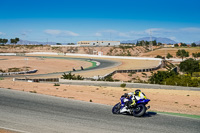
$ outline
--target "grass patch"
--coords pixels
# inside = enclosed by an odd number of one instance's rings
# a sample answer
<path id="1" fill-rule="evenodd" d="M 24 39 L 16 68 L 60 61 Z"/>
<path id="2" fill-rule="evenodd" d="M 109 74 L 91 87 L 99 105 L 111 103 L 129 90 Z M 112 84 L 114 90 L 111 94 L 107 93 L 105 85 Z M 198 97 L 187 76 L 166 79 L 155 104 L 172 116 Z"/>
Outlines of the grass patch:
<path id="1" fill-rule="evenodd" d="M 200 119 L 200 115 L 196 115 L 184 114 L 177 113 L 163 112 L 159 112 L 157 113 L 166 114 L 173 115 L 185 117 L 193 118 Z"/>

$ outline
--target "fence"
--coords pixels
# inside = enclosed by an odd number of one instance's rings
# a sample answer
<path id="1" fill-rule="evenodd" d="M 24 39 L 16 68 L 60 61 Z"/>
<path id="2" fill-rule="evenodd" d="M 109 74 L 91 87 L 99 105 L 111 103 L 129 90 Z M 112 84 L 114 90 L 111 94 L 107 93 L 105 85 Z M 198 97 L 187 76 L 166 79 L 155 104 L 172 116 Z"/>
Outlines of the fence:
<path id="1" fill-rule="evenodd" d="M 35 73 L 39 70 L 33 69 L 35 70 L 27 71 L 15 72 L 1 73 L 0 74 L 2 76 L 11 75 L 22 74 L 26 74 Z"/>
<path id="2" fill-rule="evenodd" d="M 39 79 L 31 79 L 27 78 L 23 79 L 13 78 L 13 81 L 18 81 L 31 82 L 59 82 L 59 78 L 53 78 Z"/>

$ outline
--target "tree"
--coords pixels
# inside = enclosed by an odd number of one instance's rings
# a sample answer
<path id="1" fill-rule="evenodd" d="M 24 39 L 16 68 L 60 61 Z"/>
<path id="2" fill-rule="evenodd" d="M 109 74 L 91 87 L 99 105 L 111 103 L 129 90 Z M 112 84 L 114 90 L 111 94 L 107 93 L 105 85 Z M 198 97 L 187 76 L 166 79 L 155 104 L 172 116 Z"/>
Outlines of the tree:
<path id="1" fill-rule="evenodd" d="M 156 84 L 162 84 L 165 79 L 172 77 L 177 75 L 178 74 L 173 71 L 159 71 L 156 73 L 152 74 L 152 75 L 149 80 L 151 82 L 149 83 Z"/>
<path id="2" fill-rule="evenodd" d="M 157 41 L 155 40 L 153 41 L 152 42 L 153 46 L 156 46 L 157 45 Z"/>
<path id="3" fill-rule="evenodd" d="M 176 47 L 180 47 L 179 46 L 177 43 L 173 45 Z"/>
<path id="4" fill-rule="evenodd" d="M 197 46 L 196 43 L 192 43 L 191 46 L 192 47 L 196 47 Z"/>
<path id="5" fill-rule="evenodd" d="M 2 39 L 2 43 L 5 44 L 8 42 L 8 39 Z"/>
<path id="6" fill-rule="evenodd" d="M 16 44 L 17 44 L 18 41 L 19 43 L 19 38 L 14 38 L 16 39 L 10 39 L 10 42 Z"/>
<path id="7" fill-rule="evenodd" d="M 179 57 L 183 58 L 182 59 L 182 61 L 184 57 L 189 57 L 189 52 L 188 52 L 183 49 L 180 49 L 182 50 L 178 50 L 176 53 L 176 56 Z"/>
<path id="8" fill-rule="evenodd" d="M 0 38 L 0 44 L 6 44 L 8 41 L 8 39 L 4 39 Z"/>
<path id="9" fill-rule="evenodd" d="M 196 53 L 198 52 L 194 53 L 192 53 L 192 55 L 196 60 L 196 58 L 200 57 L 200 52 Z"/>
<path id="10" fill-rule="evenodd" d="M 60 43 L 56 43 L 56 45 L 63 45 Z"/>
<path id="11" fill-rule="evenodd" d="M 190 58 L 186 60 L 181 62 L 179 66 L 180 67 L 180 71 L 185 72 L 188 74 L 191 74 L 192 77 L 193 72 L 200 72 L 200 70 L 199 61 L 195 60 L 191 58 Z"/>
<path id="12" fill-rule="evenodd" d="M 169 52 L 166 57 L 168 59 L 173 57 Z"/>
<path id="13" fill-rule="evenodd" d="M 159 42 L 158 41 L 158 46 L 161 46 L 163 44 Z"/>
<path id="14" fill-rule="evenodd" d="M 183 47 L 188 45 L 185 43 L 181 43 L 182 48 Z"/>

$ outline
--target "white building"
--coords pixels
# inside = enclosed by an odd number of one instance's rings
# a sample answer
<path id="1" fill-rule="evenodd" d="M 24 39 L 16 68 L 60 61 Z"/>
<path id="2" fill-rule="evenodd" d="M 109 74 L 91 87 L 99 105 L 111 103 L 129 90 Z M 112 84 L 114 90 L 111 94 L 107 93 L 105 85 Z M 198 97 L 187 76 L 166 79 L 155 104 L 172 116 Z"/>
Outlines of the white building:
<path id="1" fill-rule="evenodd" d="M 80 41 L 76 43 L 78 44 L 76 45 L 85 46 L 116 46 L 120 45 L 120 41 Z"/>

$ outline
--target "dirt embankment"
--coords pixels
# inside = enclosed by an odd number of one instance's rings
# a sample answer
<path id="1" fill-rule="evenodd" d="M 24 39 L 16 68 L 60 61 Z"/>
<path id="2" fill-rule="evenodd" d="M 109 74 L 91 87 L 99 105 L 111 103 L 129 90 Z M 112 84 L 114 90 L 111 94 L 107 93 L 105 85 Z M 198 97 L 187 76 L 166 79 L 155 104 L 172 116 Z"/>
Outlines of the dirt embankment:
<path id="1" fill-rule="evenodd" d="M 136 47 L 65 47 L 67 46 L 59 47 L 53 47 L 46 45 L 42 46 L 36 45 L 8 45 L 4 46 L 0 46 L 0 53 L 22 53 L 39 52 L 49 52 L 66 53 L 71 53 L 84 54 L 88 54 L 97 55 L 99 51 L 100 52 L 103 52 L 103 55 L 122 56 L 138 56 L 142 53 L 144 53 L 148 51 L 148 48 L 140 46 Z"/>

